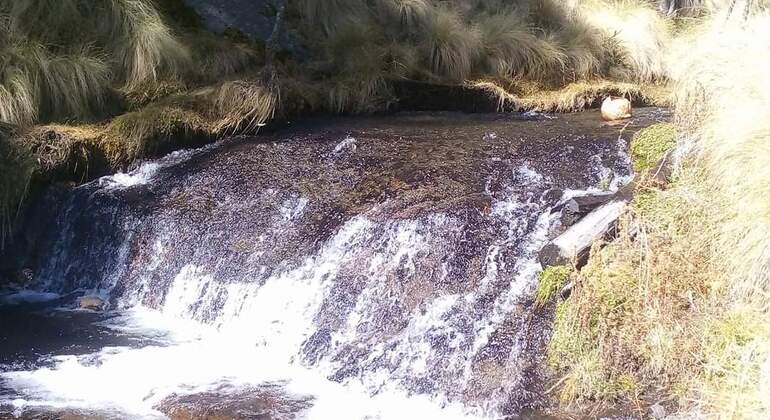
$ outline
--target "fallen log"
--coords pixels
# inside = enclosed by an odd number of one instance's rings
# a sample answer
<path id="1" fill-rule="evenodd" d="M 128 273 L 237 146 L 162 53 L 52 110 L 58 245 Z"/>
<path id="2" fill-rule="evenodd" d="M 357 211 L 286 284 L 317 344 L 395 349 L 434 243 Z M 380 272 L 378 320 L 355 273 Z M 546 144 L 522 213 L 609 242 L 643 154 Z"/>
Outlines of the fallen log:
<path id="1" fill-rule="evenodd" d="M 578 266 L 583 264 L 587 259 L 590 249 L 594 242 L 605 238 L 614 231 L 618 219 L 623 212 L 627 204 L 626 200 L 619 199 L 611 201 L 596 208 L 541 249 L 538 256 L 540 262 L 543 268 L 550 266 L 566 264 L 574 260 Z"/>
<path id="2" fill-rule="evenodd" d="M 555 207 L 553 211 L 561 211 L 560 221 L 562 226 L 567 227 L 571 226 L 595 209 L 609 202 L 615 197 L 615 193 L 607 192 L 609 193 L 592 194 L 581 196 L 573 197 Z"/>

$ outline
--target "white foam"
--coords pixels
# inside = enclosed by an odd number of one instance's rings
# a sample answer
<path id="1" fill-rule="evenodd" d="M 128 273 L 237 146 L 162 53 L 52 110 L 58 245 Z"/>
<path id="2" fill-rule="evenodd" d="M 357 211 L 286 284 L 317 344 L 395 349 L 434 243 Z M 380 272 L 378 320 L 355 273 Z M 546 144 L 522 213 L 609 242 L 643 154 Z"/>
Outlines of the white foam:
<path id="1" fill-rule="evenodd" d="M 141 165 L 140 167 L 127 173 L 119 172 L 113 175 L 100 178 L 99 181 L 100 185 L 111 187 L 128 187 L 147 184 L 161 167 L 159 163 L 154 162 L 150 162 Z"/>
<path id="2" fill-rule="evenodd" d="M 123 188 L 147 184 L 153 179 L 160 169 L 185 161 L 195 155 L 212 149 L 219 146 L 215 143 L 199 149 L 190 150 L 186 149 L 172 152 L 159 159 L 143 163 L 137 168 L 126 173 L 122 172 L 99 178 L 98 182 L 100 186 L 115 188 Z"/>

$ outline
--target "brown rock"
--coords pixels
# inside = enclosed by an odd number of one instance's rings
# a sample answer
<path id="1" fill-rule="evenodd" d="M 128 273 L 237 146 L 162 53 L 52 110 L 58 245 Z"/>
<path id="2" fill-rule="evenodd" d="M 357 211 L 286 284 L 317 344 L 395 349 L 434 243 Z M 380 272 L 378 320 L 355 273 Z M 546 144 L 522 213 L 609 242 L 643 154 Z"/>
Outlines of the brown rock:
<path id="1" fill-rule="evenodd" d="M 102 310 L 105 306 L 105 302 L 101 298 L 94 296 L 84 296 L 79 299 L 78 303 L 81 309 L 93 310 L 97 311 Z"/>

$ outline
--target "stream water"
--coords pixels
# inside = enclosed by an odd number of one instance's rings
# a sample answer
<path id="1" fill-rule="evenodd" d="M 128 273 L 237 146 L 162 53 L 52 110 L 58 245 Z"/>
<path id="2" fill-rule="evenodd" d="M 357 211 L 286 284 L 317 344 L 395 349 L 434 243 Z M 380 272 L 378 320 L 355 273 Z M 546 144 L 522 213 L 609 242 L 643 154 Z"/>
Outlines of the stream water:
<path id="1" fill-rule="evenodd" d="M 0 418 L 109 418 L 405 419 L 500 418 L 520 415 L 542 404 L 547 370 L 543 359 L 552 315 L 533 309 L 540 248 L 562 229 L 552 208 L 564 198 L 593 191 L 617 189 L 633 177 L 625 150 L 634 131 L 669 116 L 660 109 L 639 109 L 632 120 L 614 125 L 601 124 L 597 111 L 558 116 L 497 114 L 413 113 L 394 116 L 311 121 L 257 138 L 233 138 L 202 149 L 182 152 L 72 189 L 52 191 L 28 210 L 21 235 L 0 259 L 12 287 L 0 294 Z M 78 309 L 76 297 L 84 294 L 101 296 L 110 306 L 101 313 Z"/>

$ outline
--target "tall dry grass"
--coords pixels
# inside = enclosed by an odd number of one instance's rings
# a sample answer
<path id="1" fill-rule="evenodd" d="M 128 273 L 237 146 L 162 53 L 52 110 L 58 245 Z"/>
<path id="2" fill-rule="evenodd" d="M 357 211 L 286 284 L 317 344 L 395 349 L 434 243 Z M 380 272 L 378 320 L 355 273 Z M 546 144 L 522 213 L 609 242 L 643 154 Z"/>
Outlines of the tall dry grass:
<path id="1" fill-rule="evenodd" d="M 113 85 L 128 91 L 144 83 L 157 81 L 162 77 L 178 74 L 190 64 L 187 48 L 175 36 L 151 3 L 141 0 L 114 0 L 95 2 L 80 0 L 0 0 L 0 78 L 0 121 L 25 126 L 40 121 L 65 120 L 70 119 L 85 120 L 99 116 L 106 109 Z"/>
<path id="2" fill-rule="evenodd" d="M 572 298 L 559 304 L 549 358 L 562 377 L 560 392 L 565 400 L 625 397 L 633 402 L 645 395 L 668 401 L 667 409 L 687 418 L 752 419 L 770 418 L 770 235 L 770 90 L 770 13 L 763 11 L 763 2 L 756 2 L 753 9 L 731 8 L 729 4 L 709 9 L 709 16 L 684 32 L 670 47 L 666 71 L 675 84 L 680 161 L 669 188 L 646 182 L 643 172 L 629 223 L 618 240 L 595 254 L 579 276 Z"/>
<path id="3" fill-rule="evenodd" d="M 752 17 L 746 22 L 729 22 L 718 17 L 708 24 L 693 31 L 683 43 L 671 65 L 671 73 L 676 85 L 677 120 L 680 125 L 686 128 L 693 148 L 708 175 L 708 182 L 724 204 L 717 234 L 720 239 L 721 259 L 728 262 L 725 278 L 737 296 L 758 301 L 763 306 L 770 306 L 770 238 L 766 233 L 770 231 L 770 118 L 770 15 L 763 13 Z"/>

